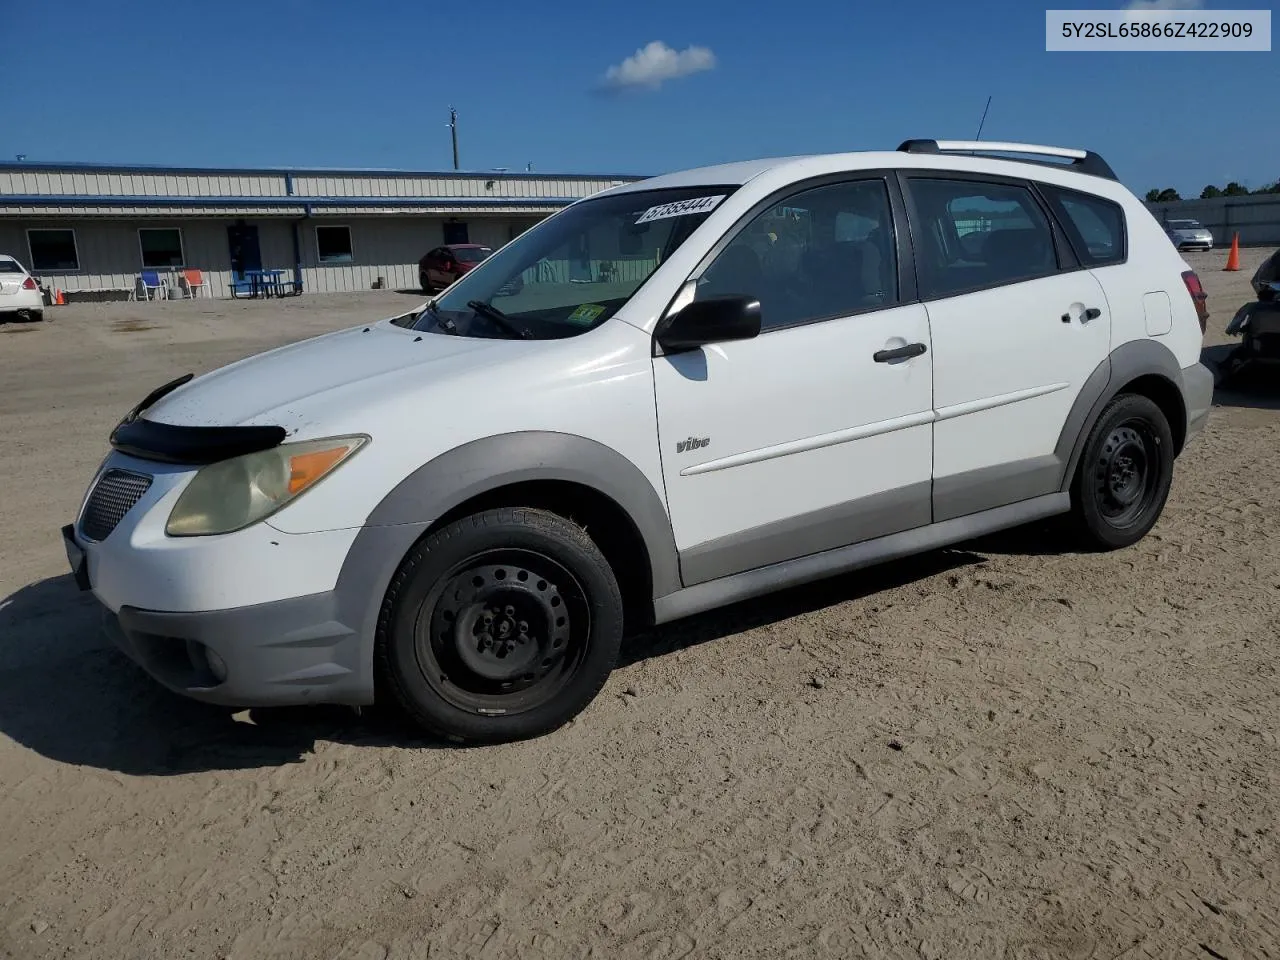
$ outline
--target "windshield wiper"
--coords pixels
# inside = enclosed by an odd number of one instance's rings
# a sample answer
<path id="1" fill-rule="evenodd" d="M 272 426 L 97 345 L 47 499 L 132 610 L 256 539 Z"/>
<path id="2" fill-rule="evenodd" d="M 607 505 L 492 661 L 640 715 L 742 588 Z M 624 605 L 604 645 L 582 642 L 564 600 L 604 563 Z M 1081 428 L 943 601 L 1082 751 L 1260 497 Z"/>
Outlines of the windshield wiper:
<path id="1" fill-rule="evenodd" d="M 492 321 L 514 337 L 521 339 L 529 339 L 532 335 L 530 331 L 519 326 L 500 310 L 483 301 L 477 300 L 467 301 L 468 308 Z"/>
<path id="2" fill-rule="evenodd" d="M 437 327 L 444 332 L 455 336 L 460 335 L 455 322 L 450 318 L 443 316 L 433 302 L 429 302 L 422 310 L 420 316 L 429 312 L 434 320 Z"/>

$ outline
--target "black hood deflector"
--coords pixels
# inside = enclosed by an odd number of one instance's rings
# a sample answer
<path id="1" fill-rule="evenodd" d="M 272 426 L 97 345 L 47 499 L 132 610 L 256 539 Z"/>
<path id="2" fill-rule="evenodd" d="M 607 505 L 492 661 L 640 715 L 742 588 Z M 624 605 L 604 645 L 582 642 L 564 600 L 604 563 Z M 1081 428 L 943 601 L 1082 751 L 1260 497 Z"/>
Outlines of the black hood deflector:
<path id="1" fill-rule="evenodd" d="M 110 437 L 111 446 L 120 452 L 146 460 L 185 465 L 205 465 L 278 446 L 287 437 L 287 431 L 279 426 L 189 426 L 168 424 L 140 418 L 141 413 L 171 391 L 191 380 L 193 375 L 189 373 L 154 390 L 117 425 Z"/>

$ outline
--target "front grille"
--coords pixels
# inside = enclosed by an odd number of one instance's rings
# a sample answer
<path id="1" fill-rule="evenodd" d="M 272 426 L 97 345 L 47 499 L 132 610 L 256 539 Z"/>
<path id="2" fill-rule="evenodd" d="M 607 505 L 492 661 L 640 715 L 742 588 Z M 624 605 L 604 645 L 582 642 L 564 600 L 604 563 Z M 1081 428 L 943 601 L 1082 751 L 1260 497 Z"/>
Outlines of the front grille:
<path id="1" fill-rule="evenodd" d="M 152 482 L 152 477 L 119 469 L 108 469 L 101 477 L 89 496 L 82 514 L 80 528 L 86 538 L 95 541 L 105 540 L 125 515 L 147 491 Z"/>

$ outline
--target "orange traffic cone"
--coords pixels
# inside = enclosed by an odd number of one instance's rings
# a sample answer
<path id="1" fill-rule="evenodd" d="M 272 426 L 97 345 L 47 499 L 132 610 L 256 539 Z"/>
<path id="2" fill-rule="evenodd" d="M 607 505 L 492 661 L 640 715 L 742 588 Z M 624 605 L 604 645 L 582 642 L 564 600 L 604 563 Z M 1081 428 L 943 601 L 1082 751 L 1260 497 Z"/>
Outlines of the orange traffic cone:
<path id="1" fill-rule="evenodd" d="M 65 305 L 65 299 L 63 291 L 59 288 L 55 290 L 55 305 Z"/>
<path id="2" fill-rule="evenodd" d="M 1238 231 L 1233 235 L 1233 239 L 1228 258 L 1224 271 L 1238 271 L 1240 268 L 1239 245 L 1239 240 Z"/>

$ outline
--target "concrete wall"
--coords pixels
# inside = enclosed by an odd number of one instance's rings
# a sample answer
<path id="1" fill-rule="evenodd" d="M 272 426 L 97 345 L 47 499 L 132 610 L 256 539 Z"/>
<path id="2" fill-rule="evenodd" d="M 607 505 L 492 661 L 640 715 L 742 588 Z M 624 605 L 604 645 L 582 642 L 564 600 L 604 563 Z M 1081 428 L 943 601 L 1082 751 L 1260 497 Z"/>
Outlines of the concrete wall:
<path id="1" fill-rule="evenodd" d="M 443 217 L 381 215 L 377 216 L 319 217 L 306 220 L 244 218 L 244 223 L 257 225 L 263 268 L 284 270 L 290 280 L 295 266 L 293 232 L 297 222 L 304 289 L 308 293 L 370 289 L 380 275 L 388 287 L 402 289 L 418 287 L 418 258 L 443 242 Z M 230 296 L 231 267 L 227 228 L 235 219 L 206 217 L 199 219 L 74 220 L 70 219 L 0 219 L 0 252 L 13 255 L 30 268 L 30 255 L 26 234 L 28 228 L 69 228 L 75 231 L 80 270 L 72 272 L 37 271 L 44 285 L 69 291 L 96 289 L 132 289 L 142 268 L 138 227 L 176 226 L 181 229 L 186 265 L 204 270 L 214 297 Z M 472 217 L 467 218 L 469 240 L 498 248 L 537 220 L 532 217 Z M 349 263 L 319 263 L 315 226 L 340 225 L 350 228 L 353 258 Z"/>
<path id="2" fill-rule="evenodd" d="M 1280 245 L 1280 195 L 1272 194 L 1202 200 L 1187 200 L 1165 203 L 1146 203 L 1147 207 L 1160 222 L 1175 219 L 1196 219 L 1212 232 L 1216 244 L 1229 245 L 1235 232 L 1239 232 L 1241 245 Z"/>

